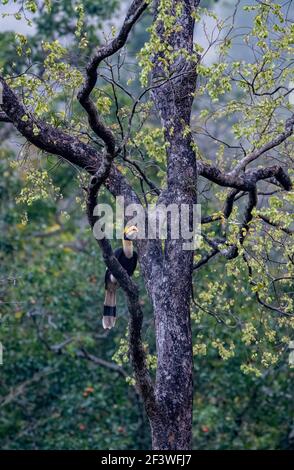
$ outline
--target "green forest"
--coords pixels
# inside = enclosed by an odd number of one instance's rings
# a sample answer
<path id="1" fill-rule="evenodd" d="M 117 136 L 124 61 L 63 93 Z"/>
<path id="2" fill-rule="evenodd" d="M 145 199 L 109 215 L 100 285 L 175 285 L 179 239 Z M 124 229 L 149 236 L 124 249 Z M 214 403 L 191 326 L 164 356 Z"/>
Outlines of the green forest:
<path id="1" fill-rule="evenodd" d="M 294 450 L 294 367 L 293 238 L 294 80 L 293 76 L 294 2 L 231 1 L 161 0 L 150 1 L 84 0 L 37 1 L 1 0 L 0 5 L 0 360 L 0 450 L 109 450 L 184 449 L 207 450 Z M 171 203 L 198 204 L 201 208 L 201 230 L 195 250 L 183 251 L 179 240 L 170 240 L 169 219 L 167 240 L 134 240 L 139 260 L 132 277 L 113 255 L 112 249 L 124 247 L 126 239 L 94 239 L 92 207 L 106 203 L 115 209 L 115 197 L 122 195 L 146 209 L 149 204 Z M 115 328 L 103 329 L 102 321 L 104 307 L 117 308 Z M 117 291 L 115 304 L 105 302 L 111 281 Z"/>

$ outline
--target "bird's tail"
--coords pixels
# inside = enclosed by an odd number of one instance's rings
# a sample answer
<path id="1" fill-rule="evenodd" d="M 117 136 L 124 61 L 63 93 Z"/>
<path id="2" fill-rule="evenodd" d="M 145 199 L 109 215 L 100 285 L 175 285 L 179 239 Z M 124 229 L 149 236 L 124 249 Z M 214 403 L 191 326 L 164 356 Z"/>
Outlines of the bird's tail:
<path id="1" fill-rule="evenodd" d="M 113 289 L 109 288 L 107 289 L 106 289 L 104 305 L 104 310 L 103 314 L 102 323 L 104 329 L 110 329 L 114 327 L 115 326 L 116 318 L 116 289 Z"/>

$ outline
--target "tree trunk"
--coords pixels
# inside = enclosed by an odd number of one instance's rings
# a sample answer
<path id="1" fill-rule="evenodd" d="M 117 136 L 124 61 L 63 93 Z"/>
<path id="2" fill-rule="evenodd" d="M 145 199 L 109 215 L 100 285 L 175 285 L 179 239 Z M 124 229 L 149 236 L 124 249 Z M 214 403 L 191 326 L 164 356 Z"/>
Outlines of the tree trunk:
<path id="1" fill-rule="evenodd" d="M 153 450 L 191 450 L 192 440 L 192 412 L 193 390 L 192 372 L 193 368 L 192 341 L 190 318 L 190 309 L 193 263 L 193 251 L 184 251 L 183 246 L 184 240 L 181 226 L 181 235 L 179 240 L 172 239 L 170 235 L 170 221 L 167 222 L 168 238 L 165 243 L 162 263 L 160 273 L 152 277 L 152 300 L 155 318 L 155 325 L 157 352 L 157 369 L 155 389 L 155 397 L 158 415 L 150 419 L 152 431 Z M 188 206 L 192 215 L 193 205 L 197 203 L 197 177 L 196 156 L 193 149 L 190 128 L 191 111 L 197 76 L 196 65 L 198 58 L 193 49 L 193 36 L 194 26 L 193 13 L 199 2 L 195 0 L 188 0 L 180 3 L 182 8 L 178 11 L 179 1 L 172 0 L 170 8 L 164 6 L 164 2 L 155 1 L 154 19 L 156 23 L 156 30 L 161 42 L 166 44 L 166 50 L 174 52 L 173 60 L 168 54 L 166 58 L 170 63 L 168 76 L 161 60 L 165 54 L 162 50 L 154 55 L 153 61 L 152 80 L 164 79 L 163 84 L 152 91 L 152 98 L 160 117 L 167 146 L 167 187 L 160 195 L 158 203 L 175 204 L 181 213 L 182 204 Z M 164 21 L 160 12 L 163 7 L 164 14 L 175 21 L 176 30 L 169 35 L 166 31 Z M 190 60 L 185 59 L 189 56 Z"/>
<path id="2" fill-rule="evenodd" d="M 192 379 L 193 365 L 190 313 L 192 263 L 193 257 L 191 252 L 181 251 L 173 261 L 166 261 L 163 274 L 154 292 L 153 299 L 154 306 L 157 350 L 158 362 L 156 379 L 155 396 L 159 414 L 155 419 L 151 419 L 153 449 L 164 450 L 186 450 L 191 448 L 192 428 L 192 417 L 193 383 Z"/>
<path id="3" fill-rule="evenodd" d="M 154 450 L 190 450 L 191 448 L 192 433 L 191 432 L 191 409 L 187 410 L 183 409 L 183 414 L 179 416 L 178 420 L 169 421 L 169 418 L 163 419 L 154 423 L 154 426 L 151 422 L 152 448 Z"/>

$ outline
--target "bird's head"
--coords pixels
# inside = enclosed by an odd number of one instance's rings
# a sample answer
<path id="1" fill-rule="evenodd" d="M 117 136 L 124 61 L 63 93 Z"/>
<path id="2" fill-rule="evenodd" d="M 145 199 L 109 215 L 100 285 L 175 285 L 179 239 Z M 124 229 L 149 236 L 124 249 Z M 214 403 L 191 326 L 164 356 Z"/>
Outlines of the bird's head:
<path id="1" fill-rule="evenodd" d="M 125 228 L 124 233 L 124 238 L 125 240 L 129 240 L 131 241 L 136 239 L 138 234 L 138 228 L 135 226 L 129 226 Z"/>

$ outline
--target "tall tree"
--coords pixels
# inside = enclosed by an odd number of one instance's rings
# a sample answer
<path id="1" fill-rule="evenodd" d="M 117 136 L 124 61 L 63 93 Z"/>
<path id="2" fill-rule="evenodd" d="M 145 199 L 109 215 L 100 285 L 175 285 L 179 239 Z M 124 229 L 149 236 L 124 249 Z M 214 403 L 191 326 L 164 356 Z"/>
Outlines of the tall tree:
<path id="1" fill-rule="evenodd" d="M 136 191 L 137 187 L 115 161 L 121 159 L 136 172 L 142 186 L 147 185 L 157 204 L 185 204 L 191 209 L 197 201 L 199 177 L 229 189 L 222 212 L 203 217 L 204 224 L 220 223 L 218 228 L 202 235 L 211 250 L 195 263 L 193 250 L 183 250 L 184 237 L 174 241 L 168 224 L 168 237 L 164 244 L 158 239 L 137 241 L 140 267 L 154 312 L 157 359 L 156 379 L 154 384 L 146 363 L 146 352 L 141 335 L 143 313 L 137 286 L 120 265 L 113 254 L 110 242 L 105 238 L 98 240 L 106 264 L 125 292 L 130 315 L 129 328 L 129 347 L 137 387 L 141 394 L 150 422 L 154 449 L 190 449 L 192 436 L 193 360 L 190 312 L 191 308 L 193 272 L 218 254 L 231 261 L 241 256 L 249 274 L 248 281 L 254 285 L 258 303 L 288 320 L 291 306 L 284 293 L 280 304 L 270 296 L 264 299 L 261 289 L 254 279 L 254 255 L 252 263 L 244 244 L 252 233 L 252 221 L 256 214 L 260 183 L 266 181 L 278 188 L 280 195 L 291 189 L 291 181 L 283 164 L 268 165 L 268 154 L 279 147 L 287 159 L 291 154 L 291 146 L 288 142 L 293 133 L 294 115 L 286 116 L 290 108 L 286 105 L 290 65 L 289 55 L 291 23 L 278 4 L 257 1 L 253 32 L 246 38 L 255 58 L 252 63 L 234 62 L 229 66 L 222 58 L 230 47 L 232 24 L 223 35 L 223 25 L 218 22 L 219 36 L 210 42 L 220 45 L 219 61 L 209 67 L 202 62 L 203 52 L 194 41 L 195 21 L 199 21 L 200 0 L 156 0 L 152 2 L 134 0 L 129 7 L 120 31 L 94 52 L 83 73 L 66 63 L 66 50 L 56 41 L 46 44 L 45 74 L 41 78 L 2 76 L 3 98 L 1 120 L 12 123 L 22 136 L 40 150 L 57 156 L 85 170 L 92 176 L 87 191 L 87 210 L 90 226 L 94 226 L 96 220 L 93 211 L 103 184 L 113 196 L 124 196 L 127 204 L 135 202 L 146 209 L 148 192 L 142 191 L 144 204 Z M 215 104 L 221 94 L 229 93 L 236 83 L 244 93 L 240 99 L 228 101 L 222 115 L 239 114 L 239 119 L 231 125 L 239 145 L 227 144 L 214 135 L 213 140 L 234 151 L 234 159 L 228 159 L 232 167 L 228 169 L 224 159 L 208 163 L 203 157 L 194 132 L 191 116 L 194 97 L 201 105 L 201 94 L 205 89 Z M 165 158 L 165 184 L 159 189 L 130 155 L 138 143 L 138 136 L 150 110 L 150 103 L 142 100 L 148 92 L 160 117 L 162 128 L 160 138 Z M 136 99 L 120 80 L 121 54 L 132 29 L 150 4 L 153 16 L 149 41 L 140 53 L 142 67 L 141 80 L 145 90 Z M 73 106 L 69 121 L 55 119 L 53 110 L 44 100 L 55 96 L 49 86 L 53 82 L 71 88 L 79 87 L 77 97 L 88 118 L 88 127 L 75 121 Z M 108 96 L 96 94 L 101 78 L 110 84 L 116 106 L 116 123 L 103 120 L 101 114 L 107 114 Z M 234 204 L 241 198 L 247 198 L 241 219 L 231 232 L 227 222 L 234 212 Z M 132 103 L 125 121 L 117 103 L 117 87 L 129 95 Z M 263 222 L 290 236 L 292 232 L 287 222 L 261 215 Z M 141 137 L 144 145 L 149 145 L 149 152 L 159 152 L 160 144 L 148 141 Z M 23 102 L 14 89 L 19 87 L 28 90 Z M 268 39 L 267 24 L 273 24 L 274 37 Z M 206 119 L 211 110 L 202 109 L 201 117 Z M 118 52 L 118 61 L 115 66 L 109 61 Z M 205 137 L 212 138 L 206 126 Z M 279 73 L 275 74 L 273 64 L 278 67 Z M 105 65 L 109 72 L 107 76 L 103 72 Z M 138 125 L 135 131 L 133 123 L 135 119 Z M 221 107 L 215 113 L 221 115 Z M 197 90 L 197 79 L 201 82 Z"/>

